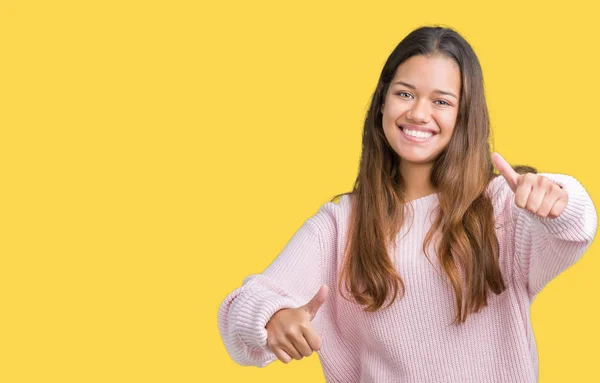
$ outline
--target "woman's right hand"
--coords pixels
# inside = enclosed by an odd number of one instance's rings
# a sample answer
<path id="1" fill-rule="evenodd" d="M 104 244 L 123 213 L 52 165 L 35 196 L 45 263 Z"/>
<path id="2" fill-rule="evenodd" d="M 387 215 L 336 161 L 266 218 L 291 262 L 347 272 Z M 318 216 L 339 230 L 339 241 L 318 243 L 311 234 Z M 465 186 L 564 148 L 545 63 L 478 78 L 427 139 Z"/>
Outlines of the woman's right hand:
<path id="1" fill-rule="evenodd" d="M 306 305 L 295 308 L 282 309 L 276 312 L 265 326 L 268 333 L 267 344 L 271 351 L 276 355 L 278 359 L 287 364 L 293 359 L 299 360 L 306 356 L 310 356 L 313 351 L 319 351 L 321 347 L 321 340 L 311 323 L 319 309 L 326 300 L 328 295 L 328 285 L 323 285 L 315 295 Z"/>

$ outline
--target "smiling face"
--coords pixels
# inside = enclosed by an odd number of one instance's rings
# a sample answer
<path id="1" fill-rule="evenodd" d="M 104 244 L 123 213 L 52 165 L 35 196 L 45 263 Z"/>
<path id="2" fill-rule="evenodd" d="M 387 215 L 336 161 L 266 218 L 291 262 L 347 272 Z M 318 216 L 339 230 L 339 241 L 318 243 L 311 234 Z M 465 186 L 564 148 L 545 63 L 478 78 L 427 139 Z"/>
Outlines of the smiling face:
<path id="1" fill-rule="evenodd" d="M 410 163 L 415 164 L 432 164 L 449 142 L 453 132 L 458 114 L 461 83 L 460 69 L 455 61 L 444 56 L 437 56 L 429 57 L 416 54 L 399 65 L 389 87 L 382 106 L 382 122 L 384 133 L 390 145 L 401 158 L 401 166 L 405 166 Z"/>

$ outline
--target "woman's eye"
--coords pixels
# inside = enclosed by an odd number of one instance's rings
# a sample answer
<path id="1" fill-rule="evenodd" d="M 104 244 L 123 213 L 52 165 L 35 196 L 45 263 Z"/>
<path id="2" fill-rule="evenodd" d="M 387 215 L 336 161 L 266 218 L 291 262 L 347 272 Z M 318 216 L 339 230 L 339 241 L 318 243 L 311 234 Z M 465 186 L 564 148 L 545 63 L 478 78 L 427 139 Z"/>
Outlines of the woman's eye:
<path id="1" fill-rule="evenodd" d="M 398 92 L 397 95 L 399 95 L 399 96 L 407 98 L 408 96 L 408 98 L 412 97 L 409 93 L 405 92 Z"/>
<path id="2" fill-rule="evenodd" d="M 436 102 L 440 102 L 443 103 L 438 105 L 448 106 L 450 105 L 449 103 L 443 100 L 436 100 Z"/>

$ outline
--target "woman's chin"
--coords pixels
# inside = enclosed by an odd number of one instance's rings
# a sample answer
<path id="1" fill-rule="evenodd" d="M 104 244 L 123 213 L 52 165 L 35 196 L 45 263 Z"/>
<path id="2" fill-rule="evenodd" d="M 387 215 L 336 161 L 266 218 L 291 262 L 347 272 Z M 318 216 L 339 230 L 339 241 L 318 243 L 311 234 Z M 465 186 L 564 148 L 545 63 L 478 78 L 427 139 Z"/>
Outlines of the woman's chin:
<path id="1" fill-rule="evenodd" d="M 400 153 L 400 157 L 401 161 L 417 165 L 427 165 L 433 163 L 434 159 L 434 156 L 430 155 L 417 155 L 409 153 Z"/>

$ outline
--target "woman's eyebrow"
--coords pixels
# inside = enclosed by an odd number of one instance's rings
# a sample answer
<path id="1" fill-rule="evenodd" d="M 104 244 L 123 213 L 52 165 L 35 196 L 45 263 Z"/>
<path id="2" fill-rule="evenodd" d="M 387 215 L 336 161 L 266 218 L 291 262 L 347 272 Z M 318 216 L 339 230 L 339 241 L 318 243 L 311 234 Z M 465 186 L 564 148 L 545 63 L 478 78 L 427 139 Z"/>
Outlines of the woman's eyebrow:
<path id="1" fill-rule="evenodd" d="M 453 97 L 458 100 L 458 98 L 454 93 L 447 91 L 437 90 L 437 89 L 433 91 L 433 92 L 441 94 L 446 95 Z M 416 90 L 416 88 L 414 85 L 407 83 L 403 81 L 397 81 L 392 84 L 393 85 L 398 84 L 403 85 L 411 89 Z"/>

